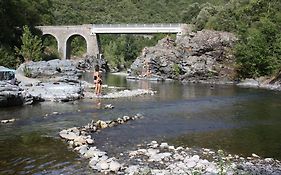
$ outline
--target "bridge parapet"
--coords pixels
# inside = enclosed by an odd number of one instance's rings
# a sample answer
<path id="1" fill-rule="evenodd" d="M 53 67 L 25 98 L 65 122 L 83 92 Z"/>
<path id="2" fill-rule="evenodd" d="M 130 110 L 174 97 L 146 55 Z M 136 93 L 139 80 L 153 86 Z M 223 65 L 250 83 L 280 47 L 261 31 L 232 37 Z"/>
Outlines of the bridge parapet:
<path id="1" fill-rule="evenodd" d="M 176 28 L 180 27 L 185 24 L 176 23 L 164 24 L 159 23 L 153 24 L 141 24 L 135 23 L 137 24 L 93 24 L 93 28 L 128 28 L 126 27 L 135 28 L 141 28 L 154 27 L 158 28 L 156 27 L 176 27 Z"/>
<path id="2" fill-rule="evenodd" d="M 147 33 L 174 33 L 181 34 L 182 30 L 182 26 L 185 24 L 93 24 L 91 32 L 92 35 L 105 33 L 103 34 L 110 33 L 133 33 L 131 34 L 138 33 L 144 34 Z"/>

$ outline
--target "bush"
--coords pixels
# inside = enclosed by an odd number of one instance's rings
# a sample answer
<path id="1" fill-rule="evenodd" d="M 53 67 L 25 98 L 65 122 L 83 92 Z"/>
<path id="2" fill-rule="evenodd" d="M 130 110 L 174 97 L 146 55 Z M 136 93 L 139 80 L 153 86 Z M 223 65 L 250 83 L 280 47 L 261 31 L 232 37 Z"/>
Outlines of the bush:
<path id="1" fill-rule="evenodd" d="M 43 51 L 42 43 L 41 39 L 37 36 L 32 35 L 32 34 L 28 27 L 24 25 L 23 29 L 23 33 L 21 37 L 22 44 L 20 49 L 16 47 L 15 49 L 17 54 L 23 57 L 25 61 L 41 61 L 42 59 L 42 49 Z"/>
<path id="2" fill-rule="evenodd" d="M 16 66 L 19 62 L 16 58 L 14 54 L 11 50 L 12 49 L 2 46 L 0 46 L 0 65 L 3 66 L 10 68 L 15 68 Z"/>

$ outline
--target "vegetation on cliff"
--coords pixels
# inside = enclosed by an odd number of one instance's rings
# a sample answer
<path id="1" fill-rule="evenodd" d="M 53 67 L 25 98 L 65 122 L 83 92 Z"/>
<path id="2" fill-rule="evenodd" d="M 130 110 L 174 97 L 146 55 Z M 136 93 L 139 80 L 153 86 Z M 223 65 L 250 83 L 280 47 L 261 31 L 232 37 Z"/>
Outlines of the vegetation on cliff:
<path id="1" fill-rule="evenodd" d="M 217 12 L 212 16 L 210 16 L 205 24 L 204 28 L 234 32 L 239 36 L 239 41 L 235 48 L 235 53 L 237 60 L 238 71 L 240 76 L 245 77 L 256 77 L 274 74 L 281 69 L 281 36 L 280 32 L 281 26 L 281 0 L 273 0 L 269 1 L 265 0 L 234 0 L 221 7 L 217 7 Z"/>

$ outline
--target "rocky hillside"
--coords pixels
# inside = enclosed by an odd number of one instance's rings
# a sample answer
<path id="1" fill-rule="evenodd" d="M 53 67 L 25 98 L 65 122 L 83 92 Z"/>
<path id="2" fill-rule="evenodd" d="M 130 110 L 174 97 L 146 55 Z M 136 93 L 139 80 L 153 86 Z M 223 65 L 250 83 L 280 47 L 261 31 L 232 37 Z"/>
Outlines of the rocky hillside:
<path id="1" fill-rule="evenodd" d="M 163 78 L 169 78 L 192 82 L 226 82 L 231 81 L 235 78 L 234 61 L 234 57 L 231 53 L 231 49 L 237 39 L 232 33 L 207 30 L 203 30 L 195 33 L 190 33 L 177 39 L 176 41 L 168 37 L 160 40 L 156 46 L 144 49 L 141 56 L 137 58 L 131 67 L 131 74 L 134 76 L 146 76 L 147 73 L 151 77 L 155 76 Z"/>

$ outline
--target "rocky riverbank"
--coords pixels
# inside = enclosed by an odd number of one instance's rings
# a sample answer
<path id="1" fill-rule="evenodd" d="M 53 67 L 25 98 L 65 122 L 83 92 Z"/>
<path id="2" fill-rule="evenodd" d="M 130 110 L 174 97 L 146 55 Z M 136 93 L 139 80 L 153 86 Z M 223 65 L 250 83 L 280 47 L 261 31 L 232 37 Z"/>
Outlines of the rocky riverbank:
<path id="1" fill-rule="evenodd" d="M 167 37 L 159 41 L 157 45 L 143 49 L 141 56 L 138 57 L 131 66 L 130 71 L 129 79 L 143 79 L 155 81 L 170 79 L 178 80 L 184 83 L 192 82 L 195 83 L 222 84 L 238 84 L 239 86 L 261 88 L 273 90 L 281 90 L 281 73 L 274 77 L 262 77 L 255 79 L 238 80 L 235 68 L 235 58 L 231 51 L 237 39 L 233 33 L 215 31 L 207 30 L 201 30 L 203 31 L 191 32 L 175 40 Z"/>
<path id="2" fill-rule="evenodd" d="M 253 88 L 258 88 L 265 89 L 276 90 L 281 91 L 281 74 L 277 76 L 272 78 L 268 77 L 261 77 L 257 79 L 246 79 L 238 83 L 237 85 L 242 87 Z"/>
<path id="3" fill-rule="evenodd" d="M 144 49 L 141 56 L 137 58 L 131 67 L 131 76 L 148 76 L 155 77 L 153 76 L 161 77 L 164 79 L 170 78 L 182 81 L 193 82 L 199 82 L 203 81 L 212 82 L 217 82 L 232 81 L 235 76 L 234 64 L 234 58 L 231 52 L 231 48 L 232 48 L 237 39 L 232 33 L 222 32 L 208 30 L 205 30 L 194 33 L 190 33 L 181 37 L 176 40 L 174 40 L 169 37 L 160 40 L 156 46 Z"/>
<path id="4" fill-rule="evenodd" d="M 117 158 L 113 157 L 109 158 L 107 153 L 94 146 L 95 142 L 90 134 L 107 128 L 116 126 L 120 124 L 124 124 L 133 120 L 143 118 L 139 114 L 131 117 L 127 116 L 110 121 L 103 121 L 99 120 L 96 122 L 93 121 L 85 126 L 78 128 L 77 127 L 63 130 L 59 133 L 60 137 L 67 141 L 71 149 L 78 152 L 83 157 L 89 160 L 89 166 L 93 169 L 93 173 L 102 174 L 119 174 L 136 175 L 134 174 L 168 175 L 181 174 L 179 175 L 194 174 L 246 174 L 269 175 L 279 175 L 281 172 L 281 165 L 280 161 L 269 158 L 264 159 L 253 153 L 251 157 L 246 158 L 236 155 L 227 154 L 222 150 L 216 151 L 204 148 L 176 147 L 167 143 L 159 143 L 155 140 L 148 144 L 138 145 L 138 150 L 130 150 L 120 153 Z"/>
<path id="5" fill-rule="evenodd" d="M 105 62 L 98 63 L 88 58 L 77 61 L 73 60 L 55 60 L 35 62 L 28 62 L 21 65 L 16 71 L 15 77 L 19 83 L 12 84 L 8 81 L 0 81 L 0 107 L 13 106 L 28 104 L 32 104 L 37 102 L 48 101 L 63 102 L 76 100 L 84 98 L 116 98 L 129 97 L 149 94 L 153 95 L 155 92 L 148 90 L 141 89 L 133 90 L 123 90 L 116 92 L 120 88 L 116 87 L 108 87 L 107 85 L 103 85 L 103 87 L 105 94 L 101 96 L 96 96 L 94 93 L 94 85 L 80 79 L 81 76 L 84 71 L 94 64 L 98 64 L 102 67 L 105 67 Z"/>

